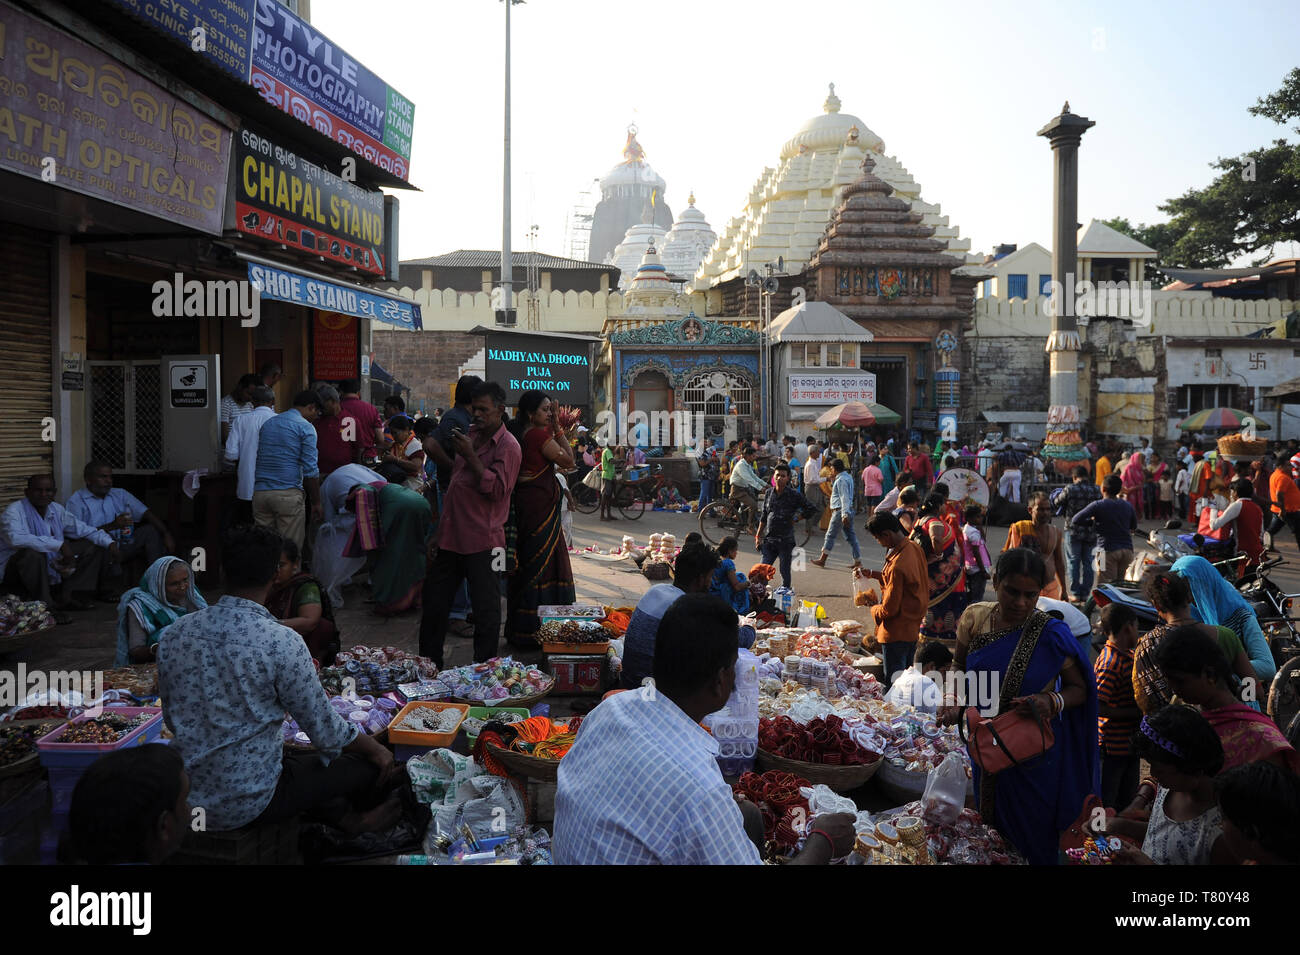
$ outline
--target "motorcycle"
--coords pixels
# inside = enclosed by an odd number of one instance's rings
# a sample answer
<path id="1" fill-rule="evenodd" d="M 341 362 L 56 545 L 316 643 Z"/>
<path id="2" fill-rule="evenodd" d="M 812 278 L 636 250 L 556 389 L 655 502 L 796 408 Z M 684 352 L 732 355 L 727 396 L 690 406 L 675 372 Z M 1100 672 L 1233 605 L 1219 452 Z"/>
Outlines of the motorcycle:
<path id="1" fill-rule="evenodd" d="M 1298 619 L 1291 614 L 1295 600 L 1300 594 L 1287 593 L 1270 579 L 1265 571 L 1280 564 L 1284 561 L 1279 557 L 1262 563 L 1243 578 L 1239 585 L 1240 592 L 1254 608 L 1265 635 L 1274 651 L 1274 657 L 1280 660 L 1300 653 L 1300 631 L 1295 627 Z M 1286 656 L 1279 656 L 1279 650 L 1283 650 Z"/>
<path id="2" fill-rule="evenodd" d="M 1124 585 L 1109 583 L 1100 584 L 1095 587 L 1085 605 L 1084 610 L 1093 625 L 1095 647 L 1105 643 L 1104 635 L 1097 639 L 1100 634 L 1099 619 L 1100 609 L 1111 603 L 1122 603 L 1137 615 L 1139 632 L 1144 633 L 1160 624 L 1160 617 L 1154 606 L 1143 595 L 1142 585 L 1127 579 Z M 1230 579 L 1236 565 L 1247 559 L 1246 555 L 1239 555 L 1213 564 L 1219 572 Z M 1165 566 L 1166 571 L 1173 564 L 1171 559 Z M 1145 574 L 1141 579 L 1145 584 Z M 1153 538 L 1158 532 L 1152 532 Z"/>

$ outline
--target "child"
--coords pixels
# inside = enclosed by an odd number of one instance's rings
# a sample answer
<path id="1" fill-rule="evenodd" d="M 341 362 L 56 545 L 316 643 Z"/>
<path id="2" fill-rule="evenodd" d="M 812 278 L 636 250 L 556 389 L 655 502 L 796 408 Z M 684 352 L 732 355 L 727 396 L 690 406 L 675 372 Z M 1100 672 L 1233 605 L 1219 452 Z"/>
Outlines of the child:
<path id="1" fill-rule="evenodd" d="M 736 571 L 735 561 L 738 551 L 738 540 L 734 537 L 725 537 L 716 549 L 722 563 L 713 571 L 711 592 L 725 601 L 739 614 L 744 615 L 750 611 L 750 595 L 749 584 L 744 576 Z"/>
<path id="2" fill-rule="evenodd" d="M 1177 501 L 1179 514 L 1187 514 L 1189 510 L 1190 472 L 1186 462 L 1179 463 L 1174 485 L 1174 491 Z"/>
<path id="3" fill-rule="evenodd" d="M 981 505 L 971 504 L 966 507 L 964 514 L 966 524 L 963 530 L 963 543 L 965 558 L 966 585 L 968 594 L 967 605 L 983 601 L 986 585 L 991 575 L 992 566 L 983 534 L 985 511 Z"/>
<path id="4" fill-rule="evenodd" d="M 1102 609 L 1100 626 L 1108 639 L 1094 663 L 1099 705 L 1098 729 L 1101 758 L 1102 803 L 1108 807 L 1124 808 L 1130 804 L 1137 793 L 1140 764 L 1130 741 L 1142 715 L 1136 703 L 1133 686 L 1134 649 L 1138 641 L 1137 616 L 1129 607 L 1113 602 Z"/>
<path id="5" fill-rule="evenodd" d="M 1171 518 L 1173 513 L 1174 491 L 1174 483 L 1170 476 L 1168 470 L 1159 481 L 1159 516 L 1162 520 Z"/>

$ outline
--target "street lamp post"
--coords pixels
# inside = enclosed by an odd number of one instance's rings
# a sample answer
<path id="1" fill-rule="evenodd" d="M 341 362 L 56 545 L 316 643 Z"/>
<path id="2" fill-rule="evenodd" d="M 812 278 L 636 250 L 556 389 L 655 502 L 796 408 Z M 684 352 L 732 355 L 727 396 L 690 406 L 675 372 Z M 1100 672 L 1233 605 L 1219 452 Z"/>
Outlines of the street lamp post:
<path id="1" fill-rule="evenodd" d="M 511 226 L 511 84 L 510 17 L 511 7 L 524 2 L 524 0 L 505 0 L 505 52 L 503 202 L 503 233 L 501 271 L 501 312 L 498 317 L 499 323 L 508 324 L 512 306 L 513 279 L 512 273 Z"/>

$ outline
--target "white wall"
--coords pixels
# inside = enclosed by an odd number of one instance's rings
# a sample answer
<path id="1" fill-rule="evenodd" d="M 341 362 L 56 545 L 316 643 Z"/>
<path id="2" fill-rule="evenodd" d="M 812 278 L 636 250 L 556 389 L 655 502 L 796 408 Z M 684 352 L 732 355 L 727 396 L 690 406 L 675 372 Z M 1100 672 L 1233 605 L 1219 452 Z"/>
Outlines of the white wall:
<path id="1" fill-rule="evenodd" d="M 1300 437 L 1300 405 L 1284 405 L 1282 409 L 1281 428 L 1279 433 L 1277 410 L 1262 410 L 1262 394 L 1272 387 L 1300 375 L 1300 359 L 1295 353 L 1300 350 L 1300 341 L 1252 342 L 1240 345 L 1213 345 L 1221 351 L 1221 358 L 1207 358 L 1205 346 L 1189 347 L 1170 340 L 1167 346 L 1167 382 L 1170 389 L 1193 384 L 1209 385 L 1214 384 L 1254 387 L 1256 391 L 1255 407 L 1241 409 L 1257 412 L 1259 418 L 1274 429 L 1264 433 L 1269 439 Z M 1179 409 L 1171 407 L 1166 437 L 1173 439 L 1180 435 L 1177 425 Z M 1212 362 L 1217 366 L 1212 375 L 1209 368 Z"/>

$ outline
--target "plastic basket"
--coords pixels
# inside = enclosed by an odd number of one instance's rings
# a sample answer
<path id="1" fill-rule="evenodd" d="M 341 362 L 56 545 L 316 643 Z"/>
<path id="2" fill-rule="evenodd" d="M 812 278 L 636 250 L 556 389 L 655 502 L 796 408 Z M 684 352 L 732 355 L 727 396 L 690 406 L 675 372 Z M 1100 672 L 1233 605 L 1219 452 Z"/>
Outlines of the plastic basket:
<path id="1" fill-rule="evenodd" d="M 544 642 L 541 647 L 544 654 L 600 655 L 606 654 L 610 645 L 609 641 L 595 643 L 572 643 Z"/>
<path id="2" fill-rule="evenodd" d="M 470 708 L 468 704 L 449 702 L 420 700 L 408 703 L 393 719 L 388 728 L 388 739 L 390 744 L 420 747 L 420 752 L 425 752 L 429 750 L 450 747 L 454 741 L 464 719 L 468 715 Z M 460 713 L 460 718 L 451 732 L 437 733 L 408 730 L 395 728 L 409 715 L 420 708 L 439 710 L 454 709 Z"/>
<path id="3" fill-rule="evenodd" d="M 84 715 L 62 725 L 37 741 L 41 764 L 48 769 L 74 769 L 80 772 L 106 753 L 150 742 L 158 738 L 163 730 L 162 709 L 155 707 L 111 707 L 104 709 L 101 715 L 117 715 L 128 717 L 150 714 L 153 718 L 115 742 L 98 744 L 88 743 L 63 743 L 58 741 L 70 726 L 88 721 L 91 717 Z"/>

